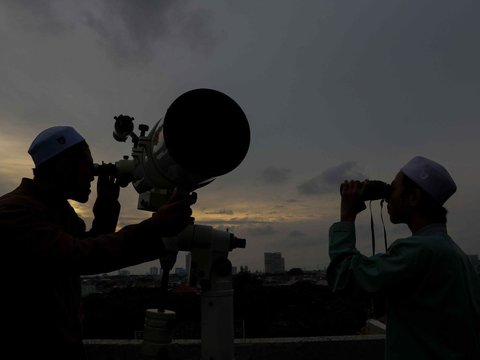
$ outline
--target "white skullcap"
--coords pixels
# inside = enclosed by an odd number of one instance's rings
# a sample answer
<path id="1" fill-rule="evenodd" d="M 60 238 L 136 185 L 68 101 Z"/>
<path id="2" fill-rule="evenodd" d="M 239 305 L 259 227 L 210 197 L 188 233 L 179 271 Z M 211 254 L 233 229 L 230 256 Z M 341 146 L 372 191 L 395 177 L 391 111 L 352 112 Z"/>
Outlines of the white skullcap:
<path id="1" fill-rule="evenodd" d="M 409 161 L 400 171 L 407 176 L 441 205 L 456 191 L 457 187 L 451 176 L 443 166 L 436 162 L 421 156 L 416 156 Z"/>
<path id="2" fill-rule="evenodd" d="M 69 126 L 54 126 L 39 133 L 32 143 L 28 151 L 34 162 L 35 166 L 37 166 L 57 155 L 76 144 L 77 144 L 85 140 L 76 130 Z"/>

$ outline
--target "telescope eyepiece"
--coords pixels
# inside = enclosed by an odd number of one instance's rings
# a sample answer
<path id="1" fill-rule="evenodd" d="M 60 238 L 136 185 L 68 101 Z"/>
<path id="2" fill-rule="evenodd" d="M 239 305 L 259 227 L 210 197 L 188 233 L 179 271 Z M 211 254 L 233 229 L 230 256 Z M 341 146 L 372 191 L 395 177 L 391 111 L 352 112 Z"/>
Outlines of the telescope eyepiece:
<path id="1" fill-rule="evenodd" d="M 117 174 L 117 169 L 115 164 L 111 163 L 105 163 L 101 162 L 103 163 L 101 164 L 94 163 L 93 171 L 93 175 L 96 176 L 105 175 L 112 176 L 116 176 Z"/>

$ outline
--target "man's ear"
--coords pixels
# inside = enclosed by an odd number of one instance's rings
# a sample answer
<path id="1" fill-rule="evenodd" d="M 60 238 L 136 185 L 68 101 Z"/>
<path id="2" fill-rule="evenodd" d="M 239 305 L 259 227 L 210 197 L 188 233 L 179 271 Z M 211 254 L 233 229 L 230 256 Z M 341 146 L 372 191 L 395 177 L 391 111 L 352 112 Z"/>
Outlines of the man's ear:
<path id="1" fill-rule="evenodd" d="M 409 204 L 413 207 L 417 206 L 419 203 L 421 199 L 422 193 L 419 188 L 414 188 L 412 192 L 409 195 Z"/>
<path id="2" fill-rule="evenodd" d="M 62 180 L 62 183 L 66 183 L 64 182 L 69 181 L 72 179 L 73 173 L 73 167 L 72 160 L 66 157 L 67 156 L 63 156 L 58 159 L 58 160 L 56 164 L 55 171 L 56 175 Z"/>

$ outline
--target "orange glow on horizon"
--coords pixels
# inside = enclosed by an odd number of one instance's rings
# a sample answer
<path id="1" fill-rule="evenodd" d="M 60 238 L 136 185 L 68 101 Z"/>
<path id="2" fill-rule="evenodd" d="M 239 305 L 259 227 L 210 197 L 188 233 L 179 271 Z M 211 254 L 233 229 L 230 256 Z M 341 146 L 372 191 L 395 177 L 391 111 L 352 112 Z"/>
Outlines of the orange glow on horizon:
<path id="1" fill-rule="evenodd" d="M 86 204 L 79 203 L 75 201 L 69 201 L 70 204 L 75 211 L 79 217 L 81 217 L 84 221 L 89 222 L 92 220 L 92 216 L 91 207 L 90 205 Z"/>

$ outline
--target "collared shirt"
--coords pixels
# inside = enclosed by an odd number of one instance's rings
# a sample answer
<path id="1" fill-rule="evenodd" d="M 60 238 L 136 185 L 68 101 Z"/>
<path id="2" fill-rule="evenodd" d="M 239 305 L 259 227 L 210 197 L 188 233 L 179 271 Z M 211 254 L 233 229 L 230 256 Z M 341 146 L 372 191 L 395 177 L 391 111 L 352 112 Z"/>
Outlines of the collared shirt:
<path id="1" fill-rule="evenodd" d="M 331 261 L 327 273 L 329 286 L 334 292 L 348 296 L 358 296 L 381 295 L 387 300 L 386 360 L 443 359 L 480 359 L 480 280 L 468 258 L 464 253 L 448 235 L 445 224 L 431 224 L 406 238 L 395 240 L 385 254 L 379 254 L 369 257 L 362 255 L 356 248 L 355 224 L 351 222 L 338 222 L 331 226 L 329 234 L 329 252 Z"/>

